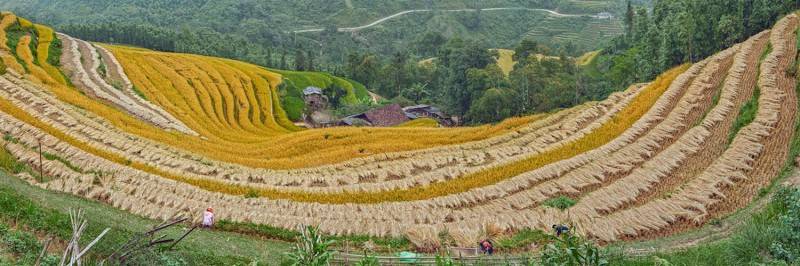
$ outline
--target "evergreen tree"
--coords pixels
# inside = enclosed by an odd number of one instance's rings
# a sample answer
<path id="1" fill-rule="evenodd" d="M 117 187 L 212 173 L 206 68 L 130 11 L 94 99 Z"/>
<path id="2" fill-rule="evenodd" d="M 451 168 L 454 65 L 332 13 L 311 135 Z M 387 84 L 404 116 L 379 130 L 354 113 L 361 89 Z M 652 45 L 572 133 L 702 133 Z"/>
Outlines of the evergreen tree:
<path id="1" fill-rule="evenodd" d="M 308 71 L 315 71 L 315 56 L 313 51 L 309 50 L 310 51 L 306 51 L 306 65 L 305 69 Z"/>
<path id="2" fill-rule="evenodd" d="M 287 69 L 288 67 L 288 65 L 286 56 L 286 52 L 287 51 L 283 50 L 280 61 L 280 68 L 283 69 Z"/>
<path id="3" fill-rule="evenodd" d="M 294 64 L 294 70 L 299 71 L 305 71 L 308 65 L 306 61 L 306 57 L 304 52 L 300 49 L 296 49 L 295 51 Z"/>
<path id="4" fill-rule="evenodd" d="M 624 22 L 626 35 L 629 38 L 631 38 L 634 26 L 634 16 L 635 18 L 634 10 L 632 5 L 631 0 L 627 0 L 627 9 L 625 14 L 625 18 Z"/>

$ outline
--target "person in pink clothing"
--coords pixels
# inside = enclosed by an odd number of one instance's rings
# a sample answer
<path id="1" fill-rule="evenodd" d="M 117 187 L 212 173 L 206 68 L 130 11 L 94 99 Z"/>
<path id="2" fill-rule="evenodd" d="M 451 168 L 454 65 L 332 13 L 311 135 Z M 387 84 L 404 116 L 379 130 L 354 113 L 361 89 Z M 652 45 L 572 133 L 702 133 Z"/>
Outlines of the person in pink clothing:
<path id="1" fill-rule="evenodd" d="M 210 228 L 213 226 L 215 219 L 214 221 L 214 217 L 213 208 L 209 207 L 204 213 L 203 216 L 202 227 L 205 228 Z"/>

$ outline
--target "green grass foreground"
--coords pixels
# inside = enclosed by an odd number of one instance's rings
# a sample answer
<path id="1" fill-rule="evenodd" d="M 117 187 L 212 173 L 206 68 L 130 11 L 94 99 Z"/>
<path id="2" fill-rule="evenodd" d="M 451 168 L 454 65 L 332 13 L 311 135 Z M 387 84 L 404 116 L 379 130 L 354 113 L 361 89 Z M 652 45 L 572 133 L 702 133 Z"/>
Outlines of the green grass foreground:
<path id="1" fill-rule="evenodd" d="M 38 233 L 52 235 L 61 240 L 70 238 L 71 232 L 68 213 L 69 208 L 84 210 L 89 226 L 81 242 L 85 244 L 107 227 L 112 229 L 92 250 L 88 260 L 90 265 L 99 258 L 103 258 L 125 242 L 135 233 L 147 231 L 161 222 L 140 217 L 97 202 L 62 193 L 51 192 L 30 185 L 19 179 L 0 171 L 0 223 L 17 225 Z M 254 261 L 271 264 L 281 261 L 284 253 L 290 249 L 290 243 L 251 237 L 228 232 L 205 230 L 196 230 L 177 246 L 175 251 L 163 255 L 181 260 L 188 265 L 248 265 Z M 183 228 L 173 228 L 163 233 L 171 235 L 181 234 Z"/>

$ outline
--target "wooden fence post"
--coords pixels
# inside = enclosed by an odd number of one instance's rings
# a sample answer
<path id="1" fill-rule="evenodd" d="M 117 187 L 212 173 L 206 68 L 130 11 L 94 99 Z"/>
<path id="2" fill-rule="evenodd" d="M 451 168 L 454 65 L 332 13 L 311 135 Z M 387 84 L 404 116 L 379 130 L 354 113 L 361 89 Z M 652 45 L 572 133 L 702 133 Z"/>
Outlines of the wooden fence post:
<path id="1" fill-rule="evenodd" d="M 44 182 L 43 169 L 43 162 L 42 158 L 43 156 L 42 151 L 42 147 L 41 138 L 39 138 L 38 141 L 39 147 L 38 152 L 39 150 L 39 173 L 40 171 L 39 181 L 40 183 Z"/>

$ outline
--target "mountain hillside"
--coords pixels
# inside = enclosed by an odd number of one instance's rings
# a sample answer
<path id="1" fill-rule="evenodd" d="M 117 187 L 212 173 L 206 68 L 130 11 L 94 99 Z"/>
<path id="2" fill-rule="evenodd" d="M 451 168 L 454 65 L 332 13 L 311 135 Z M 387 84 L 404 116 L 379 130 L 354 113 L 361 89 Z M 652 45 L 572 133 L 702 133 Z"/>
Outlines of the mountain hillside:
<path id="1" fill-rule="evenodd" d="M 386 55 L 411 49 L 415 41 L 429 32 L 443 33 L 446 37 L 483 40 L 491 47 L 511 47 L 522 39 L 531 38 L 550 45 L 573 45 L 580 50 L 596 50 L 622 32 L 621 18 L 625 0 L 582 0 L 534 1 L 502 0 L 480 1 L 448 0 L 444 1 L 410 0 L 383 2 L 355 0 L 327 1 L 316 0 L 296 1 L 169 1 L 159 0 L 137 1 L 126 0 L 114 2 L 114 8 L 109 8 L 105 3 L 70 0 L 54 1 L 0 1 L 0 10 L 9 10 L 37 21 L 45 21 L 55 28 L 77 37 L 98 41 L 127 43 L 162 50 L 197 53 L 235 58 L 264 65 L 277 66 L 280 52 L 291 58 L 296 50 L 313 50 L 320 53 L 318 60 L 323 63 L 344 62 L 344 52 L 352 48 Z M 356 31 L 336 32 L 338 28 L 360 27 L 400 13 L 415 10 L 427 10 L 431 12 L 411 13 L 395 17 L 375 26 Z M 609 11 L 613 18 L 599 19 L 591 16 Z M 150 36 L 132 43 L 131 37 L 141 35 Z M 310 32 L 302 32 L 310 29 L 335 29 Z"/>

